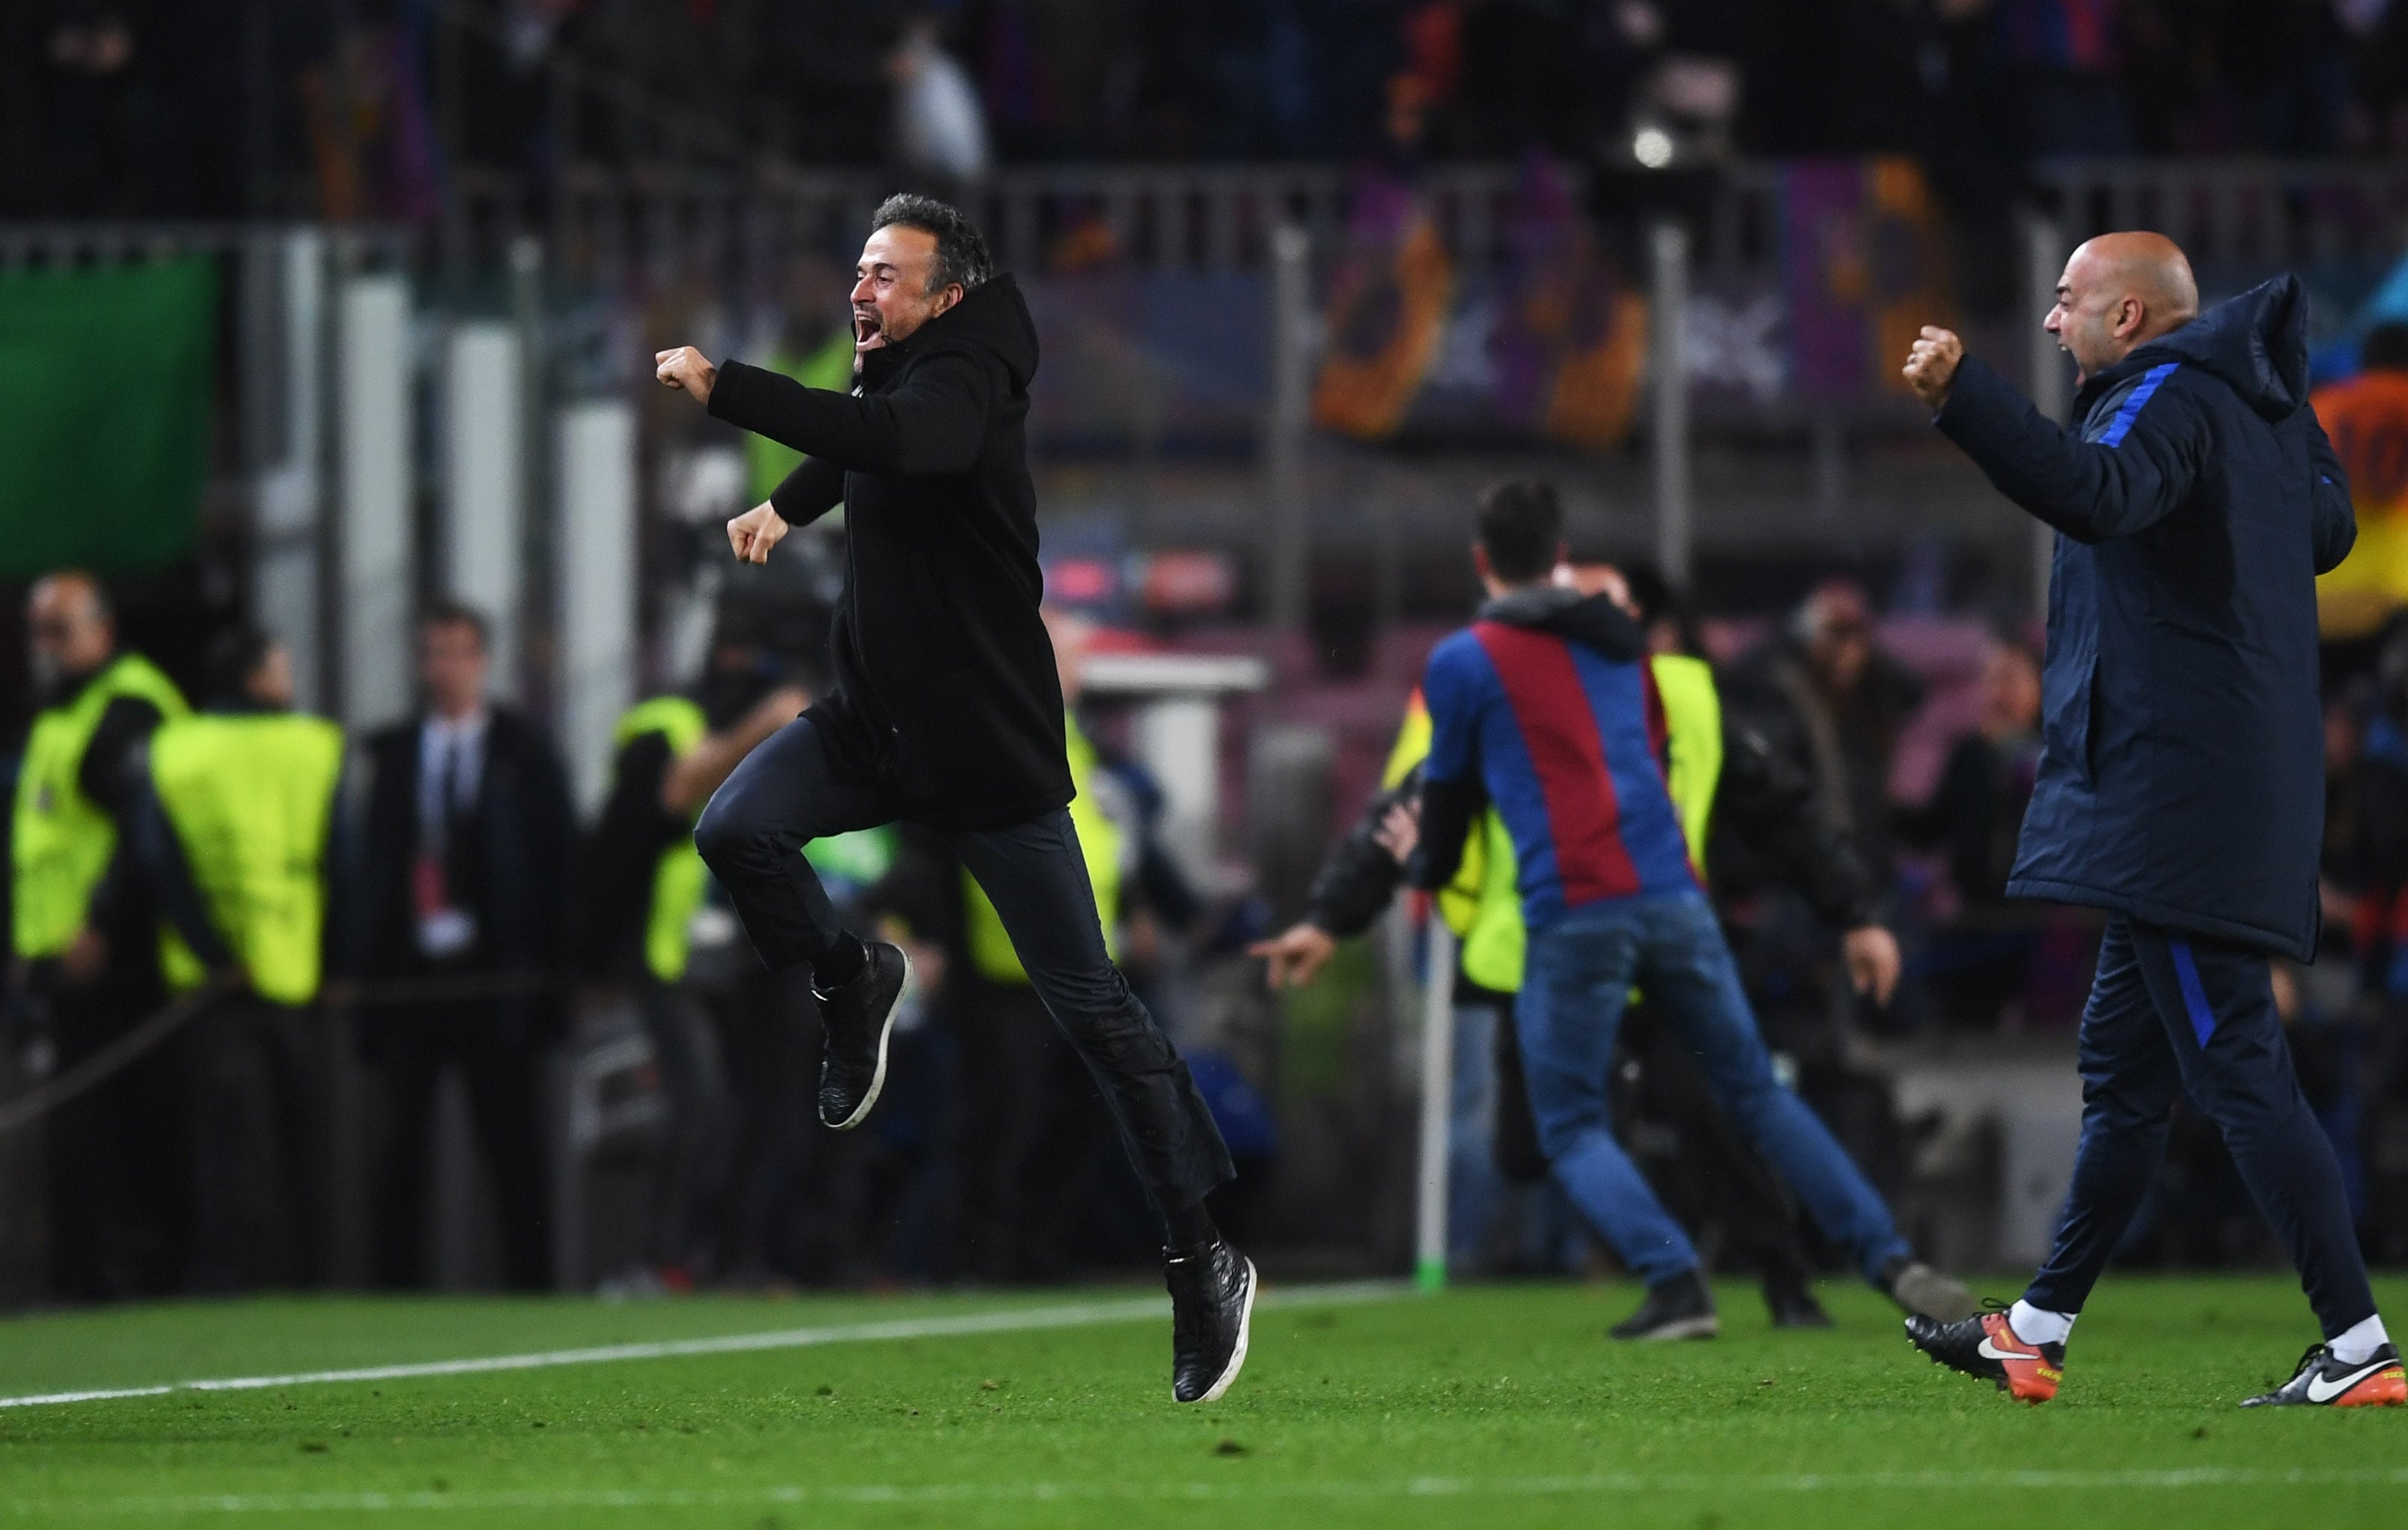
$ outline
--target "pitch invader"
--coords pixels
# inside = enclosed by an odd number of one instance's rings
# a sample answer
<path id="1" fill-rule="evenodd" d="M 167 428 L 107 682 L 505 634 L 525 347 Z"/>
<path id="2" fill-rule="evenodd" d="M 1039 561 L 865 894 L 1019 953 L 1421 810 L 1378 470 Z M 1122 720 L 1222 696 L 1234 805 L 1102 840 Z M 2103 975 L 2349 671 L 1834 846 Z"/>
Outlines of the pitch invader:
<path id="1" fill-rule="evenodd" d="M 2128 232 L 2088 241 L 2067 263 L 2046 326 L 2082 369 L 2075 431 L 2050 422 L 1944 330 L 1926 327 L 1903 370 L 1937 422 L 2010 498 L 2057 530 L 2043 685 L 2043 752 L 2009 894 L 2099 908 L 2111 914 L 2079 1038 L 2086 1110 L 2073 1181 L 2048 1261 L 2014 1305 L 1953 1324 L 1909 1319 L 1909 1337 L 1936 1360 L 2035 1404 L 2053 1397 L 2063 1380 L 2070 1329 L 2158 1167 L 2178 1091 L 2218 1124 L 2243 1180 L 2286 1245 L 2324 1332 L 2286 1383 L 2243 1405 L 2396 1406 L 2408 1401 L 2408 1378 L 2375 1308 L 2334 1155 L 2298 1084 L 2272 993 L 2270 954 L 2314 959 L 2323 771 L 2315 577 L 2341 563 L 2356 536 L 2344 472 L 2308 405 L 2305 293 L 2284 276 L 2201 314 L 2187 259 L 2163 236 Z"/>

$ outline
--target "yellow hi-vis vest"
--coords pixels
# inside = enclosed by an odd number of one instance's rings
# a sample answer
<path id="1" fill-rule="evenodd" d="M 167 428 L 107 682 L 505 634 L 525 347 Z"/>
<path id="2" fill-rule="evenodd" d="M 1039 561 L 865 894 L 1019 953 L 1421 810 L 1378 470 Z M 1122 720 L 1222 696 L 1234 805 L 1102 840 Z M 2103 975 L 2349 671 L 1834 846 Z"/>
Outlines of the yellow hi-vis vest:
<path id="1" fill-rule="evenodd" d="M 1493 992 L 1517 993 L 1523 979 L 1526 935 L 1522 916 L 1515 852 L 1500 818 L 1493 808 L 1483 814 L 1466 846 L 1462 868 L 1437 898 L 1441 914 L 1462 941 L 1461 970 L 1473 982 Z M 1665 712 L 1670 765 L 1667 789 L 1682 822 L 1693 865 L 1703 881 L 1704 852 L 1723 758 L 1720 703 L 1709 664 L 1686 655 L 1661 655 L 1651 659 L 1651 669 Z M 1432 729 L 1426 703 L 1416 690 L 1383 776 L 1383 787 L 1392 788 L 1427 755 Z"/>
<path id="2" fill-rule="evenodd" d="M 654 873 L 645 937 L 645 959 L 648 969 L 663 983 L 675 983 L 684 976 L 691 955 L 691 923 L 703 900 L 710 875 L 689 834 L 664 851 Z M 665 695 L 638 704 L 622 716 L 614 732 L 614 750 L 623 750 L 638 737 L 654 733 L 664 736 L 674 760 L 692 751 L 709 733 L 707 716 L 698 705 L 683 696 Z"/>
<path id="3" fill-rule="evenodd" d="M 1098 766 L 1094 748 L 1066 711 L 1066 746 L 1075 795 L 1068 811 L 1077 833 L 1109 951 L 1118 956 L 1114 929 L 1117 920 L 1125 831 L 1107 814 L 1093 786 Z M 963 875 L 968 949 L 976 970 L 990 982 L 1025 987 L 1030 981 L 994 905 L 966 868 Z"/>
<path id="4" fill-rule="evenodd" d="M 21 958 L 46 958 L 63 954 L 88 919 L 91 898 L 117 849 L 117 831 L 108 814 L 83 793 L 78 779 L 84 756 L 110 702 L 122 696 L 148 700 L 169 721 L 188 716 L 190 708 L 172 681 L 147 660 L 129 654 L 118 657 L 88 681 L 70 703 L 38 712 L 31 728 L 18 782 L 13 819 L 13 948 Z"/>
<path id="5" fill-rule="evenodd" d="M 340 727 L 324 719 L 294 714 L 196 715 L 168 722 L 154 734 L 150 748 L 152 788 L 184 853 L 206 912 L 262 997 L 286 1005 L 309 1004 L 320 991 L 326 898 L 326 850 L 345 744 Z M 184 940 L 170 929 L 162 937 L 163 969 L 172 990 L 198 987 L 208 975 Z"/>

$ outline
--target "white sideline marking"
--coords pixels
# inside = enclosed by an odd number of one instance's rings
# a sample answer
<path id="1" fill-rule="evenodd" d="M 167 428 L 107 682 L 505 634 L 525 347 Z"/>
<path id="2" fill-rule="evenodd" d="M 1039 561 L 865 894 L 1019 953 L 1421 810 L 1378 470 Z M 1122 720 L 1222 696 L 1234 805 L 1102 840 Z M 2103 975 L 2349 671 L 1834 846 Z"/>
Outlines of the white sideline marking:
<path id="1" fill-rule="evenodd" d="M 1366 1500 L 1426 1497 L 1534 1497 L 1642 1493 L 1802 1494 L 1878 1491 L 2187 1489 L 2250 1487 L 2408 1487 L 2408 1468 L 2308 1471 L 2203 1467 L 2169 1469 L 1946 1471 L 1758 1475 L 1616 1474 L 1496 1479 L 1425 1477 L 1379 1480 L 1122 1482 L 807 1486 L 777 1485 L 750 1490 L 595 1490 L 230 1494 L 9 1501 L 6 1508 L 17 1514 L 136 1515 L 354 1513 L 381 1511 L 732 1509 L 819 1503 L 846 1506 L 1110 1501 Z"/>
<path id="2" fill-rule="evenodd" d="M 1168 1313 L 1168 1298 L 1151 1296 L 1031 1308 L 762 1332 L 278 1375 L 195 1380 L 133 1387 L 91 1389 L 0 1398 L 0 1409 L 173 1394 L 181 1392 L 233 1392 L 321 1384 L 424 1378 L 810 1347 L 831 1344 L 1008 1333 L 1159 1319 Z M 1305 1308 L 1382 1301 L 1411 1294 L 1412 1287 L 1402 1281 L 1369 1281 L 1266 1290 L 1258 1304 L 1265 1308 Z"/>

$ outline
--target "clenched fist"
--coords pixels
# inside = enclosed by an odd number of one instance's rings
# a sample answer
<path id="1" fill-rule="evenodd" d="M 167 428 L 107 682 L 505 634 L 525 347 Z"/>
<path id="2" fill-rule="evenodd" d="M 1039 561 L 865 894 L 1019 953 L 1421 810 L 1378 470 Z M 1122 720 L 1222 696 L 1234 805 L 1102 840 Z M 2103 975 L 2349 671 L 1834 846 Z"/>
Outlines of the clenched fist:
<path id="1" fill-rule="evenodd" d="M 765 503 L 727 522 L 727 529 L 732 550 L 740 561 L 754 564 L 765 564 L 772 548 L 788 533 L 789 525 L 770 504 Z"/>
<path id="2" fill-rule="evenodd" d="M 716 379 L 716 368 L 695 348 L 688 346 L 656 352 L 656 377 L 663 385 L 686 392 L 699 403 L 707 405 Z"/>
<path id="3" fill-rule="evenodd" d="M 1927 325 L 1920 329 L 1920 337 L 1914 341 L 1902 373 L 1912 389 L 1928 407 L 1936 410 L 1944 404 L 1965 352 L 1960 337 L 1947 329 Z"/>

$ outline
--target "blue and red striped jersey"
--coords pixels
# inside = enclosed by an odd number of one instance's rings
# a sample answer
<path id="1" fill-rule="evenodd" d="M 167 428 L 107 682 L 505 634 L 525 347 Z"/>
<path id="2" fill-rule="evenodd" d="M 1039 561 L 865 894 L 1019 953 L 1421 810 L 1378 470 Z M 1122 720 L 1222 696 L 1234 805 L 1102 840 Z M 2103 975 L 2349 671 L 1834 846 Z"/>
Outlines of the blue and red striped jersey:
<path id="1" fill-rule="evenodd" d="M 1484 620 L 1440 643 L 1428 662 L 1424 687 L 1433 731 L 1425 777 L 1435 783 L 1478 779 L 1514 841 L 1526 924 L 1536 930 L 1570 908 L 1606 900 L 1698 888 L 1662 765 L 1663 711 L 1645 662 L 1617 662 L 1553 634 Z"/>

